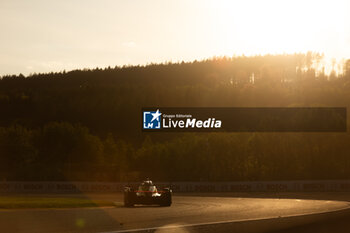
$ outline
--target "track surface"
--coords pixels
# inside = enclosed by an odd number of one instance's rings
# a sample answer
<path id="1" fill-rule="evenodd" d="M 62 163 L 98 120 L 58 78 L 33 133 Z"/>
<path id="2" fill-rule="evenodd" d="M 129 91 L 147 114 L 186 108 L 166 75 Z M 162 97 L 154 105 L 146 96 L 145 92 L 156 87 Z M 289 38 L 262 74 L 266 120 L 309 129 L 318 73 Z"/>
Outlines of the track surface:
<path id="1" fill-rule="evenodd" d="M 112 199 L 116 201 L 118 207 L 106 208 L 70 209 L 12 210 L 0 210 L 0 226 L 1 232 L 26 232 L 28 233 L 37 232 L 109 232 L 133 229 L 138 229 L 171 226 L 208 223 L 215 222 L 256 220 L 263 219 L 285 217 L 299 215 L 319 213 L 344 209 L 349 207 L 349 202 L 342 201 L 322 200 L 285 199 L 273 198 L 251 198 L 225 197 L 173 196 L 173 205 L 170 207 L 144 206 L 137 206 L 133 208 L 125 208 L 121 206 L 122 195 L 105 195 L 98 198 Z M 181 229 L 177 227 L 177 232 Z"/>

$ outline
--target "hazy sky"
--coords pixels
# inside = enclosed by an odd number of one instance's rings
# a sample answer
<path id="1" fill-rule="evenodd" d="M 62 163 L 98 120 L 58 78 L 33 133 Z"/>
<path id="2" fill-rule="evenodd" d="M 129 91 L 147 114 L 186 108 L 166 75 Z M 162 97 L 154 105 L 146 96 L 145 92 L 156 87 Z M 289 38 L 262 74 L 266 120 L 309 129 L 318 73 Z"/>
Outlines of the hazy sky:
<path id="1" fill-rule="evenodd" d="M 350 1 L 332 0 L 328 1 L 316 0 L 243 0 L 239 1 L 201 0 L 54 0 L 0 0 L 0 75 L 11 74 L 55 71 L 120 65 L 129 64 L 145 64 L 153 62 L 176 61 L 186 61 L 224 55 L 251 55 L 255 54 L 304 52 L 309 50 L 323 52 L 329 57 L 350 58 Z"/>

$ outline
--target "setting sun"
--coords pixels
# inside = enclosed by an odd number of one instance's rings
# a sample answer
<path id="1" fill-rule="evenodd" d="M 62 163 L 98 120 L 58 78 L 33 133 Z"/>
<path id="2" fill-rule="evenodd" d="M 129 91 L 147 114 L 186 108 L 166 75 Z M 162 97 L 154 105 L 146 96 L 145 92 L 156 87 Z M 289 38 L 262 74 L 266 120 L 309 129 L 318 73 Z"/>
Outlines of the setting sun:
<path id="1" fill-rule="evenodd" d="M 227 55 L 234 54 L 244 54 L 248 55 L 272 53 L 290 53 L 312 51 L 326 52 L 328 56 L 337 57 L 349 56 L 349 50 L 345 45 L 349 45 L 350 40 L 349 29 L 345 24 L 350 20 L 345 10 L 349 8 L 349 4 L 345 1 L 268 1 L 228 1 L 222 2 L 212 2 L 208 5 L 210 10 L 215 9 L 217 15 L 218 25 L 218 33 L 221 37 L 223 43 L 211 45 L 214 47 L 220 46 L 220 52 Z"/>

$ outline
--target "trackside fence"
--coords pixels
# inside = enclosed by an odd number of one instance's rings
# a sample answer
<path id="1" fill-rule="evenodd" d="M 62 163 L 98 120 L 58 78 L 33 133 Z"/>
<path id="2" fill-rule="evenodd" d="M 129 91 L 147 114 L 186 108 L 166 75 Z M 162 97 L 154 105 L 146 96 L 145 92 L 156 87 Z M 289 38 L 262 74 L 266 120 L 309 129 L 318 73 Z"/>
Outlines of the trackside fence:
<path id="1" fill-rule="evenodd" d="M 159 187 L 171 187 L 174 192 L 345 192 L 350 191 L 350 180 L 323 180 L 321 181 L 274 181 L 252 182 L 170 182 L 153 182 Z M 82 192 L 111 193 L 122 192 L 125 185 L 137 187 L 138 183 L 108 182 L 0 182 L 0 193 L 78 193 Z"/>

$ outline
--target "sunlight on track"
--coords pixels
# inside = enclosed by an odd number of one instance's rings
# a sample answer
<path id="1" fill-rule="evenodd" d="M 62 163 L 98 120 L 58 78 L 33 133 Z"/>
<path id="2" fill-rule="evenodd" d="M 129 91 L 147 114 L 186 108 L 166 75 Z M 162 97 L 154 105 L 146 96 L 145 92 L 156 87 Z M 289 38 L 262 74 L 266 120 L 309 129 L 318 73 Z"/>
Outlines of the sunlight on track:
<path id="1" fill-rule="evenodd" d="M 167 233 L 171 232 L 182 233 L 190 233 L 190 231 L 189 230 L 184 228 L 182 224 L 174 223 L 176 224 L 171 224 L 165 225 L 159 228 L 154 232 L 157 233 Z"/>

